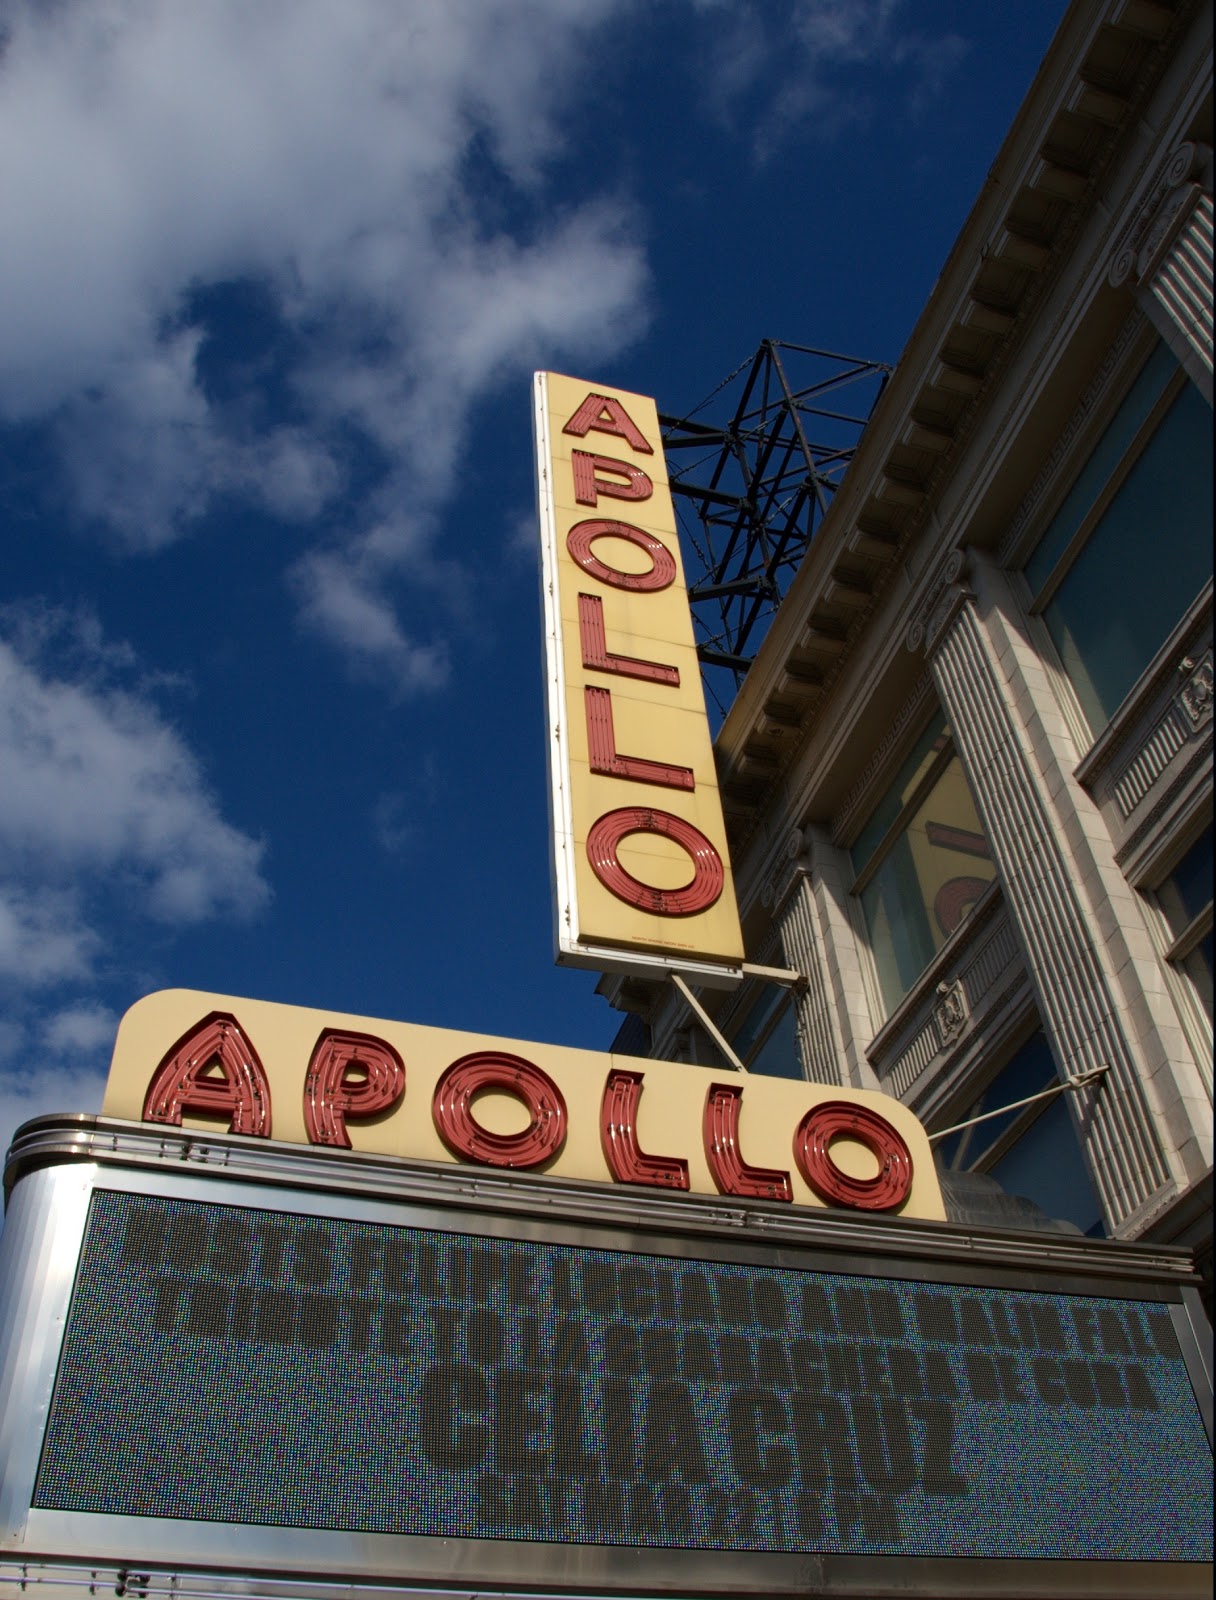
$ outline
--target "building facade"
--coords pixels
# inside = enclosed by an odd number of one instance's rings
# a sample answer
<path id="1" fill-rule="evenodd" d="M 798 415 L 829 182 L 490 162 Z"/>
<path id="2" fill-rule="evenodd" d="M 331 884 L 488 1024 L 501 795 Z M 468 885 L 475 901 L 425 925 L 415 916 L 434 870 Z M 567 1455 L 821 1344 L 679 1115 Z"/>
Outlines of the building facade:
<path id="1" fill-rule="evenodd" d="M 887 1091 L 928 1124 L 949 1192 L 1014 1194 L 1091 1235 L 1190 1245 L 1210 1271 L 1212 1136 L 1212 79 L 1210 3 L 1109 0 L 1070 8 L 910 339 L 839 491 L 717 737 L 716 750 L 749 961 L 797 971 L 797 986 L 756 979 L 701 1004 L 748 1069 Z M 600 990 L 627 1013 L 620 1043 L 652 1055 L 721 1063 L 711 1035 L 674 987 L 606 976 Z"/>

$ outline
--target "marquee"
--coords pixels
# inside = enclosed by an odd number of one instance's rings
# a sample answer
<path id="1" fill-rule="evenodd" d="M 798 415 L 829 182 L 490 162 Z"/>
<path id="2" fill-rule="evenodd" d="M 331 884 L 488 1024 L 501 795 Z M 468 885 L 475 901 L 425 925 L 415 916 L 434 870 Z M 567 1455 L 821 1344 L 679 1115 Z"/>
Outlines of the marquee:
<path id="1" fill-rule="evenodd" d="M 704 1068 L 185 990 L 167 990 L 145 997 L 129 1009 L 120 1026 L 103 1104 L 104 1115 L 149 1123 L 234 1133 L 261 1140 L 513 1171 L 534 1179 L 576 1179 L 636 1188 L 773 1200 L 794 1205 L 942 1219 L 945 1213 L 926 1132 L 912 1111 L 883 1094 Z"/>

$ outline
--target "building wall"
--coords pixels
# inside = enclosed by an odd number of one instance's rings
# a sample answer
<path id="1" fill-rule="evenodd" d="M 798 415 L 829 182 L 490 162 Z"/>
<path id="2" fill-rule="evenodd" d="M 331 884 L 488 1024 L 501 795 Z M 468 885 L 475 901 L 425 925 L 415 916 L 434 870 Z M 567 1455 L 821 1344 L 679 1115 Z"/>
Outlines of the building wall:
<path id="1" fill-rule="evenodd" d="M 1203 1203 L 1212 1171 L 1211 964 L 1212 688 L 1211 475 L 1212 333 L 1211 5 L 1105 2 L 1071 7 L 918 323 L 851 468 L 720 734 L 716 749 L 750 961 L 797 969 L 799 989 L 756 983 L 704 1001 L 753 1068 L 882 1089 L 904 1100 L 937 1132 L 1058 1083 L 1063 1093 L 939 1142 L 942 1164 L 983 1171 L 1091 1232 L 1211 1245 Z M 609 999 L 649 1025 L 652 1053 L 718 1063 L 718 1051 L 671 989 L 605 979 Z"/>

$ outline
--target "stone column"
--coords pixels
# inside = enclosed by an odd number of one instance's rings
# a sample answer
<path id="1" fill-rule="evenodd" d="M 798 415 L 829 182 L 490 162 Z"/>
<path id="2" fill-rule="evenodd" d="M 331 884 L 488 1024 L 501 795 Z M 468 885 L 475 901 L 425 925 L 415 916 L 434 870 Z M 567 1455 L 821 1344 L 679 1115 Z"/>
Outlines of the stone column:
<path id="1" fill-rule="evenodd" d="M 821 829 L 793 830 L 787 843 L 786 858 L 763 886 L 761 897 L 779 933 L 784 963 L 804 975 L 807 984 L 795 996 L 798 1039 L 804 1070 L 812 1082 L 874 1089 L 878 1082 L 863 1053 L 874 1030 L 865 994 L 855 936 L 846 908 L 847 884 L 835 851 Z"/>
<path id="2" fill-rule="evenodd" d="M 1213 238 L 1212 151 L 1208 145 L 1188 142 L 1177 146 L 1135 205 L 1133 217 L 1124 229 L 1109 273 L 1112 286 L 1132 285 L 1143 308 L 1186 371 L 1212 404 L 1213 394 Z"/>
<path id="3" fill-rule="evenodd" d="M 937 586 L 908 635 L 909 648 L 925 651 L 1000 874 L 1007 904 L 1023 948 L 1041 1016 L 1065 1072 L 1073 1078 L 1103 1065 L 1110 1070 L 1094 1086 L 1067 1097 L 1111 1229 L 1134 1235 L 1211 1156 L 1201 1148 L 1210 1114 L 1163 1028 L 1161 1009 L 1126 967 L 1134 957 L 1153 959 L 1140 907 L 1118 870 L 1105 823 L 1071 776 L 1077 755 L 1041 661 L 1000 570 L 972 556 L 972 583 L 964 578 L 964 557 L 956 550 L 937 575 Z"/>

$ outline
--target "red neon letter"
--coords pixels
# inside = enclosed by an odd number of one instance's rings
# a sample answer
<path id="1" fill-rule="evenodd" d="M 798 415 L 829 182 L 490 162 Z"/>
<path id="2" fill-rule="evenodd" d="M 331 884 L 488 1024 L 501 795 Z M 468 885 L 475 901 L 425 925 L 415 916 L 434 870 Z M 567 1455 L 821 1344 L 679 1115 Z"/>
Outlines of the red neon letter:
<path id="1" fill-rule="evenodd" d="M 789 1174 L 783 1171 L 749 1166 L 743 1159 L 738 1144 L 738 1128 L 742 1090 L 734 1085 L 713 1084 L 708 1091 L 703 1118 L 704 1149 L 713 1179 L 720 1193 L 792 1202 L 792 1187 Z"/>
<path id="2" fill-rule="evenodd" d="M 640 910 L 667 916 L 685 916 L 700 913 L 716 903 L 724 887 L 724 870 L 721 858 L 710 841 L 692 824 L 661 810 L 640 807 L 623 807 L 604 814 L 591 826 L 585 847 L 593 872 L 609 893 Z M 630 834 L 649 832 L 672 840 L 686 851 L 693 862 L 694 874 L 689 884 L 677 889 L 660 889 L 641 882 L 620 863 L 617 853 L 622 840 Z"/>
<path id="3" fill-rule="evenodd" d="M 680 681 L 678 667 L 609 652 L 607 646 L 602 599 L 596 596 L 579 593 L 578 598 L 580 640 L 583 666 L 604 672 L 678 687 Z"/>
<path id="4" fill-rule="evenodd" d="M 271 1131 L 271 1092 L 262 1064 L 234 1015 L 214 1011 L 189 1030 L 165 1055 L 149 1083 L 142 1114 L 144 1121 L 181 1126 L 183 1111 L 227 1116 L 231 1133 L 268 1137 Z"/>
<path id="5" fill-rule="evenodd" d="M 906 1201 L 912 1185 L 913 1165 L 910 1152 L 901 1135 L 886 1119 L 870 1108 L 854 1102 L 828 1101 L 816 1106 L 801 1119 L 795 1132 L 793 1151 L 797 1166 L 810 1187 L 828 1203 L 857 1209 L 877 1211 L 895 1209 Z M 842 1171 L 831 1158 L 830 1144 L 837 1136 L 847 1136 L 865 1145 L 879 1162 L 880 1172 L 870 1179 L 857 1179 Z"/>
<path id="6" fill-rule="evenodd" d="M 327 1029 L 320 1034 L 307 1069 L 304 1093 L 304 1118 L 309 1141 L 313 1144 L 352 1148 L 345 1121 L 350 1117 L 361 1120 L 395 1105 L 404 1093 L 405 1069 L 398 1052 L 384 1041 L 373 1036 Z"/>
<path id="7" fill-rule="evenodd" d="M 684 1158 L 652 1156 L 642 1152 L 637 1141 L 635 1122 L 644 1076 L 641 1072 L 613 1069 L 608 1072 L 601 1104 L 600 1127 L 603 1152 L 610 1171 L 617 1182 L 684 1190 L 690 1188 L 688 1163 Z"/>
<path id="8" fill-rule="evenodd" d="M 559 1087 L 538 1067 L 522 1058 L 499 1052 L 478 1052 L 456 1060 L 440 1077 L 433 1096 L 432 1113 L 437 1131 L 448 1149 L 456 1156 L 487 1165 L 510 1168 L 534 1168 L 559 1154 L 566 1136 L 567 1108 Z M 473 1114 L 472 1103 L 478 1093 L 490 1088 L 508 1091 L 522 1101 L 532 1118 L 528 1127 L 518 1134 L 497 1134 L 480 1127 Z"/>
<path id="9" fill-rule="evenodd" d="M 610 691 L 602 687 L 585 686 L 585 705 L 590 767 L 594 773 L 689 791 L 696 787 L 692 769 L 638 757 L 625 756 L 617 753 Z"/>
<path id="10" fill-rule="evenodd" d="M 576 502 L 581 505 L 597 506 L 599 496 L 630 501 L 642 501 L 650 498 L 653 493 L 653 481 L 639 466 L 617 459 L 574 450 L 571 455 Z M 614 475 L 606 478 L 599 475 L 605 473 Z"/>
<path id="11" fill-rule="evenodd" d="M 652 454 L 653 449 L 618 399 L 590 392 L 561 431 L 565 434 L 585 438 L 588 432 L 606 433 L 623 438 L 639 453 Z"/>
<path id="12" fill-rule="evenodd" d="M 591 577 L 612 587 L 628 591 L 646 593 L 662 591 L 676 579 L 677 567 L 671 552 L 654 534 L 630 524 L 612 520 L 590 519 L 576 524 L 567 535 L 567 548 L 573 560 Z M 648 554 L 653 564 L 649 572 L 637 574 L 610 567 L 594 554 L 591 546 L 595 540 L 607 536 L 621 538 Z"/>

